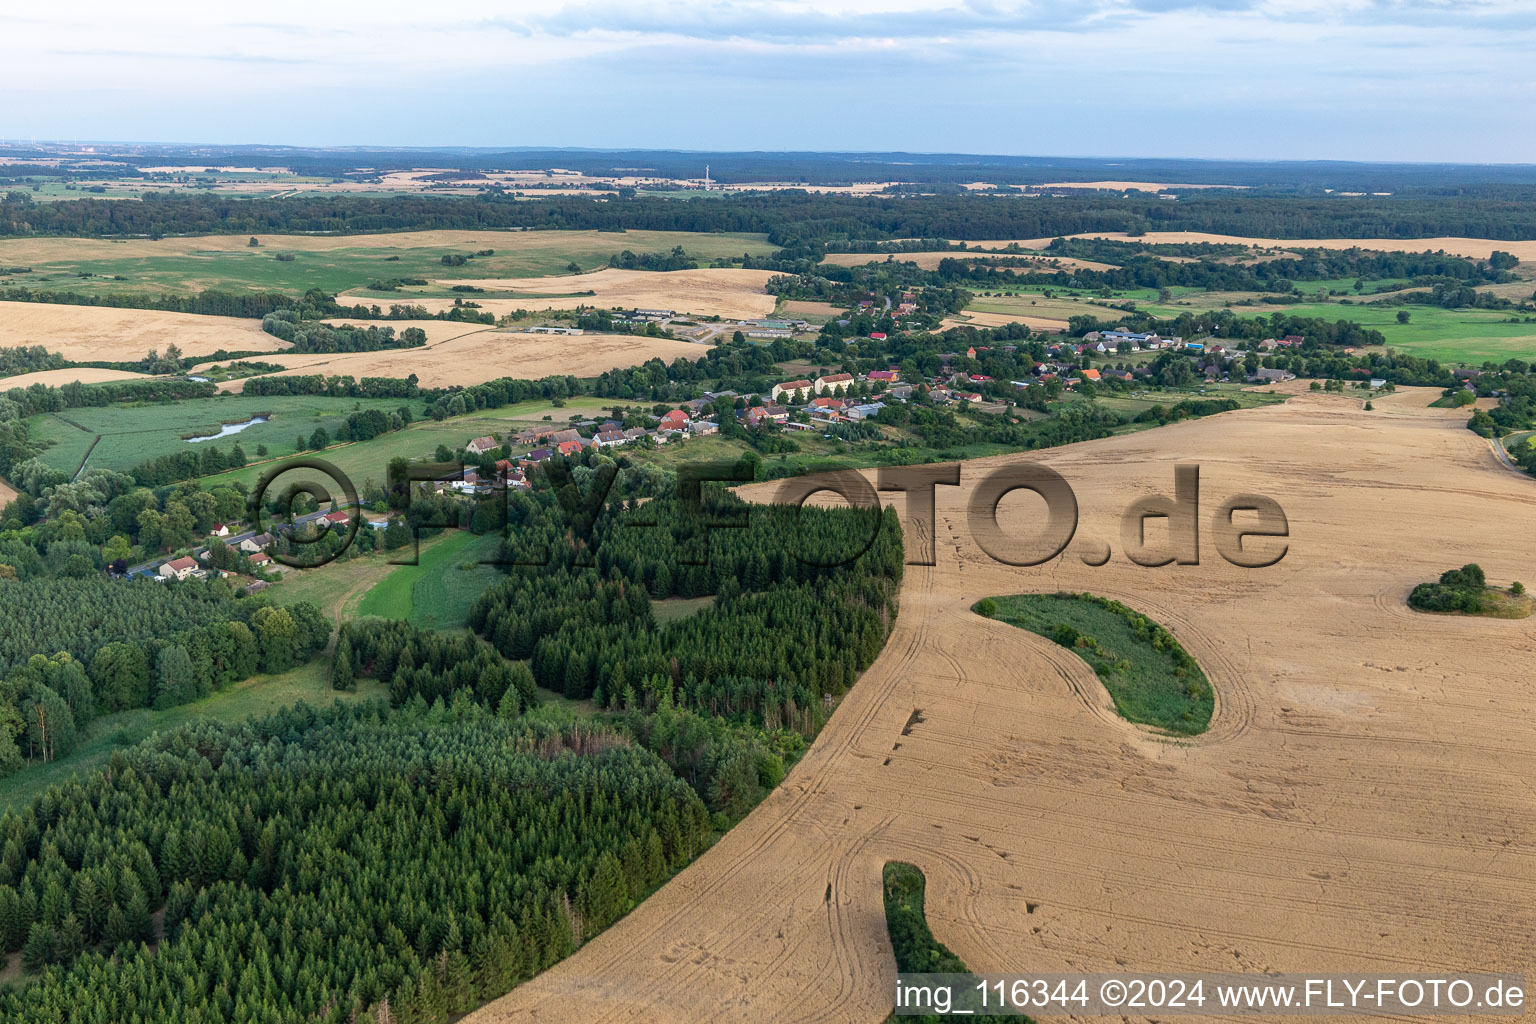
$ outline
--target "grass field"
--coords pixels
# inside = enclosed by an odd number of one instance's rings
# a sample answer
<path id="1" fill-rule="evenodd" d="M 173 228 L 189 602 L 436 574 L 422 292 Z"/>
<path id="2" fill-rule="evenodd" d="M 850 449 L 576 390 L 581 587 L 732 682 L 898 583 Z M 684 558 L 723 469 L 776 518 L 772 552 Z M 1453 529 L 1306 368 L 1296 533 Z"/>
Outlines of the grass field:
<path id="1" fill-rule="evenodd" d="M 369 479 L 381 485 L 385 482 L 388 462 L 393 458 L 430 459 L 439 444 L 455 450 L 477 436 L 513 432 L 547 422 L 563 426 L 572 415 L 596 415 L 615 404 L 612 399 L 572 398 L 559 408 L 543 400 L 526 402 L 440 421 L 420 421 L 403 430 L 368 441 L 339 446 L 318 454 L 349 476 L 354 486 L 361 490 Z M 259 465 L 202 478 L 203 487 L 211 488 L 237 480 L 252 487 L 271 466 Z M 254 446 L 243 442 L 248 455 L 254 458 Z M 292 438 L 281 452 L 291 454 Z M 270 449 L 275 454 L 281 450 L 275 447 Z"/>
<path id="2" fill-rule="evenodd" d="M 504 578 L 499 566 L 479 563 L 496 559 L 501 541 L 499 532 L 478 536 L 462 531 L 455 531 L 429 551 L 424 549 L 419 567 L 399 567 L 392 575 L 404 573 L 412 580 L 409 622 L 421 628 L 456 630 L 466 627 L 471 605 L 484 591 Z"/>
<path id="3" fill-rule="evenodd" d="M 497 566 L 477 564 L 482 560 L 494 559 L 499 543 L 499 536 L 492 534 L 480 536 L 464 531 L 449 531 L 446 536 L 422 543 L 418 565 L 398 565 L 374 585 L 356 606 L 356 613 L 409 621 L 422 628 L 455 629 L 465 626 L 470 605 L 479 594 L 498 580 L 500 574 Z M 408 550 L 396 553 L 397 557 L 408 557 Z M 461 568 L 468 563 L 476 563 L 471 569 Z"/>
<path id="4" fill-rule="evenodd" d="M 1509 358 L 1536 359 L 1536 320 L 1527 314 L 1475 309 L 1448 310 L 1430 305 L 1372 306 L 1358 302 L 1313 302 L 1278 305 L 1237 305 L 1242 301 L 1259 297 L 1257 292 L 1207 292 L 1183 287 L 1171 289 L 1170 303 L 1160 303 L 1154 289 L 1117 290 L 1111 298 L 1102 298 L 1092 293 L 1053 289 L 1049 299 L 1039 290 L 1018 289 L 1008 294 L 978 296 L 967 308 L 967 312 L 1062 319 L 1089 314 L 1105 321 L 1113 321 L 1124 315 L 1109 304 L 1131 301 L 1141 310 L 1166 319 L 1190 312 L 1227 309 L 1240 318 L 1266 318 L 1277 312 L 1300 317 L 1313 317 L 1331 321 L 1348 320 L 1382 332 L 1388 347 L 1443 362 L 1479 364 L 1486 360 L 1501 362 Z M 1305 293 L 1353 288 L 1352 280 L 1297 282 Z M 1367 282 L 1367 290 L 1406 283 L 1399 279 Z M 1410 313 L 1410 323 L 1401 324 L 1396 320 L 1399 309 Z"/>
<path id="5" fill-rule="evenodd" d="M 1206 730 L 1214 710 L 1214 694 L 1204 674 L 1191 659 L 1181 665 L 1182 648 L 1165 646 L 1169 639 L 1160 627 L 1131 611 L 1104 607 L 1089 595 L 1059 593 L 1047 595 L 1018 595 L 985 599 L 975 607 L 980 613 L 1051 639 L 1072 651 L 1093 668 L 1123 718 L 1181 734 L 1196 734 Z"/>
<path id="6" fill-rule="evenodd" d="M 565 274 L 572 261 L 585 271 L 607 265 L 608 256 L 627 250 L 639 254 L 668 252 L 679 245 L 699 260 L 772 252 L 775 248 L 760 234 L 641 231 L 434 231 L 397 234 L 329 237 L 262 235 L 259 247 L 248 247 L 248 236 L 216 236 L 125 242 L 79 239 L 24 239 L 0 241 L 0 266 L 30 266 L 30 273 L 0 277 L 0 288 L 9 285 L 100 294 L 111 292 L 187 293 L 205 289 L 273 291 L 297 294 L 315 286 L 332 293 L 364 287 L 375 280 L 398 278 L 527 278 Z M 443 265 L 443 256 L 472 255 L 487 248 L 495 251 L 493 256 L 474 257 L 457 267 Z M 277 253 L 294 255 L 292 262 L 277 261 Z"/>
<path id="7" fill-rule="evenodd" d="M 0 811 L 17 809 L 52 785 L 62 782 L 74 774 L 100 768 L 116 750 L 138 743 L 154 734 L 205 718 L 223 722 L 235 722 L 274 711 L 302 700 L 320 706 L 328 706 L 333 700 L 356 701 L 387 697 L 387 686 L 372 680 L 360 680 L 357 691 L 343 693 L 332 690 L 329 683 L 329 659 L 319 654 L 311 662 L 284 674 L 256 677 L 192 703 L 165 710 L 135 709 L 109 714 L 93 720 L 85 728 L 76 748 L 68 755 L 48 764 L 29 767 L 7 778 L 0 790 Z"/>
<path id="8" fill-rule="evenodd" d="M 74 472 L 94 438 L 100 438 L 90 452 L 88 467 L 125 471 L 143 460 L 212 444 L 227 453 L 237 440 L 249 459 L 256 459 L 257 445 L 266 444 L 272 457 L 294 453 L 298 434 L 308 438 L 318 426 L 333 436 L 348 414 L 360 408 L 378 408 L 389 412 L 411 403 L 403 399 L 338 399 L 314 396 L 275 396 L 253 397 L 229 395 L 164 404 L 79 408 L 32 418 L 28 423 L 38 436 L 57 442 L 42 454 L 42 461 L 64 472 Z M 188 442 L 184 437 L 218 432 L 222 423 L 242 422 L 260 414 L 270 414 L 270 420 L 215 440 Z"/>

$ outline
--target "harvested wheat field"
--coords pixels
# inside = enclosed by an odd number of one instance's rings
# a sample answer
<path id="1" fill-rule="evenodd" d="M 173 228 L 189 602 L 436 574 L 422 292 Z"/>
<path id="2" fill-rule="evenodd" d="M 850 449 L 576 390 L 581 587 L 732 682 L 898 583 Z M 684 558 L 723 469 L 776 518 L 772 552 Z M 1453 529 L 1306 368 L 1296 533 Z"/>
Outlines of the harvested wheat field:
<path id="1" fill-rule="evenodd" d="M 40 384 L 48 386 L 60 386 L 73 382 L 96 383 L 147 377 L 151 375 L 127 371 L 90 367 L 77 367 L 33 372 L 0 379 L 0 391 Z"/>
<path id="2" fill-rule="evenodd" d="M 552 375 L 594 376 L 612 368 L 635 366 L 655 356 L 669 363 L 678 358 L 699 359 L 709 347 L 665 338 L 652 338 L 636 335 L 587 333 L 579 336 L 561 336 L 505 331 L 483 326 L 432 321 L 443 328 L 421 347 L 363 352 L 265 356 L 262 361 L 279 363 L 286 368 L 273 376 L 316 374 L 405 378 L 414 373 L 423 387 L 465 386 L 503 377 L 534 379 Z M 240 392 L 244 381 L 234 380 L 221 385 L 221 390 Z M 390 324 L 398 329 L 419 323 L 395 321 Z"/>
<path id="3" fill-rule="evenodd" d="M 1001 327 L 1011 323 L 1022 323 L 1034 330 L 1050 332 L 1065 332 L 1068 326 L 1068 320 L 1048 317 L 972 311 L 968 311 L 957 317 L 947 317 L 941 320 L 940 329 L 944 330 L 960 326 L 969 326 L 985 328 Z"/>
<path id="4" fill-rule="evenodd" d="M 1532 573 L 1536 536 L 1508 525 L 1528 520 L 1536 482 L 1502 467 L 1457 411 L 1427 409 L 1432 390 L 1380 398 L 1369 414 L 1356 399 L 1301 393 L 1289 402 L 1038 453 L 965 463 L 961 488 L 938 487 L 937 566 L 908 568 L 898 619 L 887 646 L 780 788 L 697 862 L 577 954 L 471 1017 L 475 1021 L 883 1021 L 890 1009 L 894 967 L 881 904 L 881 865 L 909 860 L 928 873 L 928 916 L 935 934 L 977 971 L 1374 971 L 1451 969 L 1526 971 L 1536 931 L 1536 682 L 1531 675 L 1530 622 L 1421 615 L 1404 605 L 1413 584 L 1474 560 L 1499 584 Z M 1168 627 L 1203 666 L 1218 694 L 1211 730 L 1195 739 L 1164 740 L 1117 717 L 1096 677 L 1077 656 L 1034 634 L 972 614 L 970 604 L 987 595 L 1082 589 L 1123 601 Z M 1042 568 L 1009 568 L 985 556 L 965 524 L 965 497 L 991 468 L 1034 457 L 1062 472 L 1076 491 L 1081 517 L 1074 548 Z M 1135 567 L 1120 552 L 1118 514 L 1137 496 L 1171 492 L 1175 463 L 1200 464 L 1202 528 L 1199 566 Z M 1269 569 L 1238 569 L 1216 555 L 1208 523 L 1219 501 L 1242 491 L 1271 495 L 1290 517 L 1290 553 Z M 1038 533 L 1040 501 L 1023 491 L 1002 501 L 1000 523 L 1023 537 Z M 1108 539 L 1115 551 L 1107 566 L 1087 567 L 1075 545 Z M 750 489 L 766 500 L 779 484 Z"/>
<path id="5" fill-rule="evenodd" d="M 500 313 L 520 309 L 565 309 L 580 306 L 663 309 L 706 316 L 749 318 L 766 316 L 774 311 L 776 298 L 765 291 L 766 282 L 781 274 L 770 271 L 735 269 L 705 269 L 658 272 L 608 268 L 584 274 L 555 277 L 443 281 L 442 285 L 465 284 L 492 290 L 515 290 L 521 297 L 512 300 L 475 297 L 475 301 L 491 312 Z M 410 300 L 434 312 L 452 305 L 451 300 L 415 299 Z"/>
<path id="6" fill-rule="evenodd" d="M 152 349 L 163 352 L 173 342 L 187 355 L 211 354 L 219 350 L 268 352 L 288 348 L 288 344 L 260 330 L 260 320 L 131 309 L 22 302 L 0 302 L 0 347 L 40 345 L 75 361 L 126 361 L 139 359 Z"/>

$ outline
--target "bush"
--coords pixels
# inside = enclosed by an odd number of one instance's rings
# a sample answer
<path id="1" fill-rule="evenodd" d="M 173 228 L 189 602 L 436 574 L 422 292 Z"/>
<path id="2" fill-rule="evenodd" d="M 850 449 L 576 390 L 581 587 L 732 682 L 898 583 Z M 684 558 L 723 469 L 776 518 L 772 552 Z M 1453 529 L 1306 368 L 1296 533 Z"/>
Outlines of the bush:
<path id="1" fill-rule="evenodd" d="M 997 613 L 997 606 L 995 601 L 990 598 L 984 598 L 976 603 L 973 608 L 976 613 L 982 616 L 990 618 L 995 617 Z"/>

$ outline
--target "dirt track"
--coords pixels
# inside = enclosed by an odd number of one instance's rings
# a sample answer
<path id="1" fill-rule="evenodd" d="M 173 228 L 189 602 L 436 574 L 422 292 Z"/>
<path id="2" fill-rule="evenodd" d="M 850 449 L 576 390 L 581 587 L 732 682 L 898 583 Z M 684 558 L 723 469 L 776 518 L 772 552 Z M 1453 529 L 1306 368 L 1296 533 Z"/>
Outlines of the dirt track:
<path id="1" fill-rule="evenodd" d="M 1536 482 L 1500 466 L 1460 412 L 1426 409 L 1433 392 L 1381 397 L 1367 414 L 1358 399 L 1302 393 L 1288 403 L 1040 453 L 1072 483 L 1081 511 L 1077 542 L 1110 539 L 1115 557 L 1093 570 L 1072 550 L 1040 569 L 1008 568 L 981 554 L 964 523 L 965 493 L 1001 458 L 965 464 L 962 488 L 938 488 L 938 566 L 909 568 L 898 622 L 886 648 L 785 783 L 738 828 L 635 911 L 570 959 L 471 1017 L 475 1021 L 883 1021 L 894 971 L 879 893 L 881 864 L 898 857 L 927 871 L 929 916 L 936 934 L 978 971 L 1527 969 L 1536 930 L 1536 684 L 1530 675 L 1532 622 L 1423 616 L 1405 608 L 1407 590 L 1446 567 L 1478 560 L 1496 582 L 1536 578 L 1536 540 L 1528 528 Z M 1128 602 L 1169 627 L 1208 671 L 1220 700 L 1211 731 L 1194 742 L 1161 740 L 1115 717 L 1097 680 L 1078 658 L 1035 635 L 969 613 L 982 595 L 1061 589 L 1086 589 Z M 1175 462 L 1201 464 L 1201 565 L 1152 569 L 1130 565 L 1119 548 L 1118 515 L 1138 495 L 1171 492 Z M 1290 553 L 1271 569 L 1236 569 L 1216 555 L 1208 523 L 1219 501 L 1240 491 L 1272 495 L 1289 514 Z M 1001 523 L 1021 534 L 1038 528 L 1036 498 L 1005 498 Z"/>

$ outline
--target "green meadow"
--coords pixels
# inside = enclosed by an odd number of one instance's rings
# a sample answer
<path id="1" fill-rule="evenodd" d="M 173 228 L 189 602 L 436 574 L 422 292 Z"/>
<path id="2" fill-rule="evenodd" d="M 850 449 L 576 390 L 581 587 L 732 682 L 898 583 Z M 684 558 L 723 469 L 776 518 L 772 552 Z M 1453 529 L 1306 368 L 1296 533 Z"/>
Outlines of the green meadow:
<path id="1" fill-rule="evenodd" d="M 338 399 L 319 396 L 256 396 L 228 395 L 170 403 L 78 408 L 31 418 L 28 423 L 35 436 L 54 442 L 40 457 L 46 464 L 72 474 L 90 449 L 86 467 L 126 471 L 143 460 L 212 444 L 227 454 L 237 440 L 249 459 L 256 460 L 257 445 L 266 445 L 271 458 L 295 453 L 297 436 L 308 438 L 318 426 L 333 436 L 348 414 L 359 409 L 374 408 L 391 411 L 412 403 L 403 399 Z M 193 442 L 185 438 L 218 433 L 221 424 L 247 421 L 258 415 L 269 415 L 271 419 L 217 439 Z M 249 474 L 254 481 L 260 469 Z"/>
<path id="2" fill-rule="evenodd" d="M 466 531 L 449 531 L 440 539 L 422 543 L 417 565 L 398 565 L 372 587 L 357 606 L 357 614 L 407 620 L 417 627 L 450 630 L 466 626 L 470 606 L 481 593 L 502 578 L 497 565 L 479 563 L 495 560 L 500 543 L 500 534 L 475 535 Z M 409 548 L 394 553 L 394 557 L 409 557 Z"/>
<path id="3" fill-rule="evenodd" d="M 431 281 L 564 275 L 573 262 L 585 272 L 605 266 L 610 255 L 626 250 L 639 254 L 668 252 L 679 244 L 692 256 L 704 261 L 745 254 L 763 255 L 776 251 L 764 235 L 751 233 L 636 231 L 625 232 L 563 231 L 494 232 L 465 232 L 441 231 L 442 244 L 391 246 L 370 235 L 366 245 L 349 245 L 340 237 L 336 247 L 318 251 L 284 247 L 282 236 L 259 236 L 260 246 L 229 249 L 198 249 L 198 238 L 187 239 L 185 249 L 152 256 L 27 258 L 7 255 L 7 245 L 0 241 L 0 265 L 31 265 L 31 273 L 0 277 L 0 288 L 13 286 L 87 293 L 187 293 L 208 289 L 298 294 L 315 287 L 332 293 L 364 288 L 373 281 L 418 277 Z M 410 292 L 374 292 L 384 301 L 408 301 Z M 443 265 L 443 256 L 470 256 L 459 266 Z M 495 249 L 492 256 L 473 256 L 482 248 Z M 278 261 L 277 254 L 292 255 L 292 261 Z M 456 233 L 475 241 L 456 241 Z"/>
<path id="4" fill-rule="evenodd" d="M 1388 347 L 1446 363 L 1501 362 L 1511 358 L 1536 359 L 1536 316 L 1505 311 L 1472 309 L 1446 309 L 1427 305 L 1368 306 L 1369 293 L 1362 300 L 1309 302 L 1280 305 L 1241 305 L 1242 301 L 1259 297 L 1257 293 L 1211 292 L 1179 287 L 1171 289 L 1170 301 L 1162 304 L 1156 291 L 1149 289 L 1123 290 L 1106 299 L 1088 291 L 1052 289 L 1050 298 L 1041 290 L 1014 289 L 1005 295 L 977 296 L 966 311 L 1063 319 L 1086 314 L 1108 322 L 1124 315 L 1110 304 L 1134 301 L 1140 310 L 1167 319 L 1186 313 L 1225 309 L 1242 318 L 1267 319 L 1275 313 L 1333 321 L 1348 320 L 1382 332 Z M 1353 281 L 1297 282 L 1304 294 L 1352 289 Z M 1400 280 L 1368 281 L 1366 291 L 1406 283 Z M 1409 313 L 1409 322 L 1401 325 L 1396 318 L 1399 310 Z"/>

